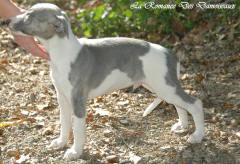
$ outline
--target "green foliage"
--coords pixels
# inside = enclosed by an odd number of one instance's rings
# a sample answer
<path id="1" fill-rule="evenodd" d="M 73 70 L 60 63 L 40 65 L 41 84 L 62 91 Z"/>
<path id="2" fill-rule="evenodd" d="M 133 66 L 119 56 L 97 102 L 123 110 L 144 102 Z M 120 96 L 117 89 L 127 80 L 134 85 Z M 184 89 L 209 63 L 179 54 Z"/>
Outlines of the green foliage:
<path id="1" fill-rule="evenodd" d="M 188 32 L 189 31 L 196 26 L 198 26 L 199 21 L 211 21 L 219 19 L 222 24 L 227 24 L 233 16 L 239 17 L 239 14 L 237 10 L 203 10 L 191 9 L 187 10 L 176 8 L 178 9 L 146 9 L 143 7 L 144 3 L 149 2 L 154 2 L 158 4 L 171 4 L 171 2 L 178 4 L 182 2 L 181 0 L 172 1 L 166 0 L 147 0 L 149 1 L 141 0 L 137 1 L 117 0 L 102 0 L 100 4 L 96 7 L 88 9 L 86 9 L 77 15 L 76 18 L 82 23 L 80 28 L 75 28 L 76 32 L 78 31 L 83 35 L 87 37 L 119 36 L 129 36 L 148 35 L 171 34 L 176 31 L 180 33 Z M 80 0 L 79 3 L 82 6 L 86 0 Z M 194 14 L 199 15 L 196 19 L 190 16 Z M 131 5 L 136 3 L 135 8 L 131 8 Z M 176 24 L 182 27 L 183 28 L 178 28 Z"/>
<path id="2" fill-rule="evenodd" d="M 148 2 L 152 2 L 156 4 L 174 4 L 178 5 L 182 2 L 197 3 L 200 1 L 196 0 L 145 0 L 105 0 L 93 1 L 83 0 L 29 0 L 28 3 L 30 4 L 38 2 L 51 2 L 55 3 L 67 11 L 69 5 L 72 1 L 78 5 L 73 9 L 83 8 L 79 14 L 79 12 L 75 15 L 76 21 L 73 22 L 73 30 L 82 36 L 89 37 L 119 36 L 155 38 L 156 41 L 158 36 L 162 35 L 178 34 L 181 38 L 187 32 L 196 27 L 198 27 L 202 24 L 208 24 L 210 21 L 217 28 L 218 26 L 236 24 L 234 28 L 236 34 L 239 34 L 240 29 L 239 20 L 240 16 L 239 12 L 240 4 L 240 0 L 234 2 L 237 8 L 233 10 L 227 9 L 216 9 L 202 10 L 197 8 L 184 10 L 180 7 L 173 9 L 147 9 L 143 6 Z M 218 0 L 214 3 L 221 3 L 221 0 Z M 24 0 L 17 0 L 18 2 L 22 2 Z M 71 12 L 72 15 L 75 12 Z"/>
<path id="3" fill-rule="evenodd" d="M 81 29 L 83 34 L 87 37 L 95 37 L 123 35 L 131 35 L 128 33 L 141 33 L 139 32 L 152 33 L 160 32 L 167 33 L 171 33 L 172 30 L 171 23 L 174 19 L 179 18 L 175 10 L 148 10 L 144 9 L 130 8 L 132 2 L 124 0 L 104 0 L 104 3 L 95 8 L 91 9 L 87 9 L 78 14 L 76 18 L 82 22 Z M 143 5 L 145 1 L 138 1 L 138 6 Z M 181 22 L 185 23 L 190 21 L 184 18 Z"/>

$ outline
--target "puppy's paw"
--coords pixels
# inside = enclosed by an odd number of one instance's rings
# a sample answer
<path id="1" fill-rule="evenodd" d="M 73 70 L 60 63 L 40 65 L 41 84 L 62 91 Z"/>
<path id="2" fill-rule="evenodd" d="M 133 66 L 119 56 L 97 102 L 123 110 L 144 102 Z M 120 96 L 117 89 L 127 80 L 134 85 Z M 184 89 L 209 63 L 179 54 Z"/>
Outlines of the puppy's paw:
<path id="1" fill-rule="evenodd" d="M 63 140 L 60 138 L 56 138 L 58 139 L 54 139 L 48 147 L 49 148 L 53 148 L 62 149 L 67 143 L 68 142 Z"/>
<path id="2" fill-rule="evenodd" d="M 64 159 L 69 160 L 75 160 L 79 158 L 80 158 L 80 157 L 82 154 L 82 149 L 81 151 L 77 151 L 73 148 L 71 148 L 67 150 L 64 156 Z"/>
<path id="3" fill-rule="evenodd" d="M 190 135 L 189 139 L 186 141 L 192 144 L 197 143 L 201 143 L 202 140 L 204 136 L 204 133 L 199 134 L 195 133 L 191 134 L 193 135 Z"/>
<path id="4" fill-rule="evenodd" d="M 176 133 L 182 133 L 187 131 L 188 129 L 188 125 L 183 125 L 180 121 L 176 123 L 171 127 L 171 131 L 175 132 Z"/>

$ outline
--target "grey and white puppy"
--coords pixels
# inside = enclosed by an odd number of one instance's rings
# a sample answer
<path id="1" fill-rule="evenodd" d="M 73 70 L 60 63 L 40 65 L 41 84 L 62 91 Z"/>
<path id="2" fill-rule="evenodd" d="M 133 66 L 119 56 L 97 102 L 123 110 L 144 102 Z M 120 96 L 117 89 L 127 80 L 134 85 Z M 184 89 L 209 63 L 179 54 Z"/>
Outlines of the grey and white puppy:
<path id="1" fill-rule="evenodd" d="M 163 99 L 175 105 L 179 116 L 179 122 L 172 126 L 172 130 L 178 132 L 182 131 L 188 126 L 187 111 L 192 115 L 196 126 L 196 130 L 189 138 L 189 143 L 196 143 L 200 142 L 204 136 L 204 119 L 202 105 L 201 101 L 186 94 L 180 85 L 178 80 L 179 68 L 179 62 L 175 55 L 165 48 L 159 45 L 140 40 L 128 38 L 115 38 L 89 39 L 83 38 L 79 39 L 72 33 L 70 24 L 66 14 L 53 4 L 41 3 L 43 4 L 37 4 L 32 7 L 25 13 L 12 18 L 8 20 L 9 28 L 14 32 L 20 34 L 33 36 L 39 39 L 50 54 L 51 77 L 57 91 L 57 96 L 60 107 L 61 132 L 59 138 L 52 141 L 50 147 L 56 147 L 61 148 L 66 145 L 69 137 L 69 132 L 72 126 L 74 135 L 74 144 L 65 154 L 64 158 L 69 159 L 76 159 L 82 154 L 85 138 L 85 123 L 86 103 L 87 99 L 97 97 L 111 91 L 137 84 L 141 84 L 152 91 L 156 93 L 157 97 L 149 107 L 145 111 L 144 116 L 151 112 Z"/>

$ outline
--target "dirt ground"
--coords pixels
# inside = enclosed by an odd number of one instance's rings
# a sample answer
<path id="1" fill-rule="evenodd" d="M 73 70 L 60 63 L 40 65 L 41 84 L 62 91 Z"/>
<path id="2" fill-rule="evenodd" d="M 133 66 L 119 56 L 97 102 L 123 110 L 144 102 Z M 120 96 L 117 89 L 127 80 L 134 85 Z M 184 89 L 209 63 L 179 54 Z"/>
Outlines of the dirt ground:
<path id="1" fill-rule="evenodd" d="M 17 163 L 79 163 L 83 164 L 118 163 L 163 164 L 240 164 L 240 41 L 239 37 L 231 40 L 231 36 L 219 36 L 210 41 L 203 38 L 204 34 L 196 36 L 194 31 L 190 32 L 182 41 L 174 44 L 173 50 L 179 57 L 181 61 L 181 83 L 186 92 L 201 99 L 204 105 L 205 116 L 206 136 L 200 144 L 190 144 L 186 142 L 189 135 L 195 130 L 191 118 L 189 131 L 182 134 L 176 134 L 170 131 L 172 125 L 177 122 L 178 117 L 175 109 L 171 104 L 163 103 L 156 108 L 151 114 L 144 118 L 142 116 L 144 110 L 153 100 L 154 94 L 141 87 L 133 92 L 131 88 L 117 91 L 89 101 L 86 127 L 87 138 L 82 159 L 69 162 L 63 160 L 64 153 L 72 144 L 72 136 L 67 147 L 62 150 L 55 150 L 46 148 L 52 140 L 58 137 L 60 128 L 58 104 L 56 98 L 56 93 L 49 76 L 49 65 L 45 60 L 32 56 L 15 44 L 9 31 L 4 28 L 0 28 L 0 151 L 0 164 Z M 227 29 L 221 29 L 225 34 Z"/>

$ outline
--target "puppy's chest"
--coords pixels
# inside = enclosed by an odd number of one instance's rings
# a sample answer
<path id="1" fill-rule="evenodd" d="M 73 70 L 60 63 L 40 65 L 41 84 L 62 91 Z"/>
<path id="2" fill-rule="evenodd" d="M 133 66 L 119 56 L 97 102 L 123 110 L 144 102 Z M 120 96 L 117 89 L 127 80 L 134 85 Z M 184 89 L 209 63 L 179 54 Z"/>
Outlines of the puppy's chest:
<path id="1" fill-rule="evenodd" d="M 68 63 L 60 64 L 52 63 L 50 64 L 51 68 L 51 78 L 55 87 L 57 88 L 57 91 L 59 91 L 63 94 L 67 96 L 70 96 L 70 94 L 72 87 L 70 82 L 69 79 L 70 65 Z"/>

